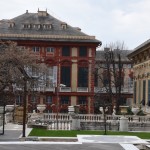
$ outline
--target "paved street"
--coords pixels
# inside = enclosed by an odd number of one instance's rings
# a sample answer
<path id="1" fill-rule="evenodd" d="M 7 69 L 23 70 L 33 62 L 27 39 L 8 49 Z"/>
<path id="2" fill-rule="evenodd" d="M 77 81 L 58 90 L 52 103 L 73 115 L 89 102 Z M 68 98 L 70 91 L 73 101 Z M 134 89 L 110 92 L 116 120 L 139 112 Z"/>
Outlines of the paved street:
<path id="1" fill-rule="evenodd" d="M 53 145 L 55 144 L 49 145 L 46 144 L 42 145 L 44 144 L 39 145 L 38 143 L 38 145 L 34 144 L 33 146 L 33 144 L 27 145 L 28 144 L 22 145 L 14 145 L 10 144 L 12 145 L 6 144 L 8 145 L 0 145 L 0 150 L 125 150 L 118 144 L 81 144 L 77 145 L 76 143 L 76 145 L 70 144 L 65 145 L 57 144 Z"/>

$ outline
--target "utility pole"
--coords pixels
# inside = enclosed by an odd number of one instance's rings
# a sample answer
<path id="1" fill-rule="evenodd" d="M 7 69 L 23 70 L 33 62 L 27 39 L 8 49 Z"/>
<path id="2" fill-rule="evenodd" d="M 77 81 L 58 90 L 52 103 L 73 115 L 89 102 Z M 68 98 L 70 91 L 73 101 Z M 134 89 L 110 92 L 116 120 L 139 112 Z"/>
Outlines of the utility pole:
<path id="1" fill-rule="evenodd" d="M 27 80 L 28 79 L 24 78 L 24 90 L 23 103 L 23 130 L 22 137 L 26 137 L 26 133 L 25 135 L 26 129 L 26 109 L 27 103 L 26 99 L 27 95 Z"/>
<path id="2" fill-rule="evenodd" d="M 59 105 L 59 87 L 57 86 L 55 90 L 56 90 L 56 96 L 57 98 L 56 107 L 57 111 L 56 109 L 57 112 L 56 117 L 57 131 L 58 129 L 58 117 Z"/>

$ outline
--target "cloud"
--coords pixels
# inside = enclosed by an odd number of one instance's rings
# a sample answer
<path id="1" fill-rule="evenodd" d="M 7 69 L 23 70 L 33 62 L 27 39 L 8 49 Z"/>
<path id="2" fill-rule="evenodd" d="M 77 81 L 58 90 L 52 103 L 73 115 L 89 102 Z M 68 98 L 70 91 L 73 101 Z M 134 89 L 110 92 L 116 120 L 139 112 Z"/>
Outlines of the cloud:
<path id="1" fill-rule="evenodd" d="M 149 29 L 150 24 L 150 20 L 149 18 L 150 14 L 150 10 L 149 8 L 150 4 L 150 0 L 70 0 L 27 0 L 23 1 L 19 0 L 11 0 L 11 4 L 9 0 L 4 1 L 0 1 L 1 10 L 0 11 L 0 19 L 12 18 L 22 14 L 28 9 L 30 13 L 31 12 L 37 12 L 38 8 L 41 10 L 45 10 L 47 9 L 50 14 L 61 20 L 66 22 L 71 25 L 77 27 L 81 27 L 82 31 L 90 35 L 94 35 L 105 44 L 105 43 L 109 43 L 117 40 L 123 41 L 127 44 L 130 49 L 136 47 L 149 37 L 150 27 Z"/>

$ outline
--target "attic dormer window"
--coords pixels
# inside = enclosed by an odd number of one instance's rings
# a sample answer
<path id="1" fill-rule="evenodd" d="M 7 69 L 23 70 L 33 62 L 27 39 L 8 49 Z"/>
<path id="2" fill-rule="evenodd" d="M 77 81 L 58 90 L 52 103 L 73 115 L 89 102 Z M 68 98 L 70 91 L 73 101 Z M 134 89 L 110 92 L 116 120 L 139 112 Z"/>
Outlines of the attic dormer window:
<path id="1" fill-rule="evenodd" d="M 52 24 L 43 24 L 43 29 L 52 29 Z"/>
<path id="2" fill-rule="evenodd" d="M 11 22 L 9 27 L 12 28 L 16 25 L 15 24 L 14 22 Z"/>
<path id="3" fill-rule="evenodd" d="M 32 25 L 34 29 L 40 29 L 41 28 L 41 24 L 34 24 Z"/>
<path id="4" fill-rule="evenodd" d="M 23 24 L 23 28 L 26 29 L 30 29 L 31 28 L 31 24 Z"/>
<path id="5" fill-rule="evenodd" d="M 37 27 L 38 27 L 39 30 L 41 27 L 41 25 L 39 23 Z"/>
<path id="6" fill-rule="evenodd" d="M 61 26 L 62 29 L 66 29 L 67 28 L 67 24 L 66 23 L 62 23 Z"/>

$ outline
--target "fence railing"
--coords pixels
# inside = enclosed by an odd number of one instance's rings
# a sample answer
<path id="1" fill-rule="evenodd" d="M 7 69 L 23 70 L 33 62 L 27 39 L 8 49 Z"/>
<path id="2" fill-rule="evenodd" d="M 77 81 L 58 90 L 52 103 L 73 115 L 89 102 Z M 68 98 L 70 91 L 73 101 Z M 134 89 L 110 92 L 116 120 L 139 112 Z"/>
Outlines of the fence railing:
<path id="1" fill-rule="evenodd" d="M 70 118 L 69 114 L 61 114 L 63 113 L 59 114 L 55 113 L 50 114 L 48 113 L 44 113 L 43 118 L 45 120 L 58 120 L 56 119 L 61 120 L 70 120 Z"/>
<path id="2" fill-rule="evenodd" d="M 28 124 L 33 125 L 44 126 L 49 129 L 52 130 L 70 130 L 72 125 L 72 120 L 70 115 L 63 113 L 65 114 L 59 113 L 60 114 L 54 113 L 45 113 L 41 114 L 36 113 L 34 114 L 29 114 Z M 78 118 L 81 126 L 81 129 L 89 129 L 87 128 L 96 129 L 101 129 L 103 128 L 104 120 L 104 116 L 101 114 L 78 114 Z M 131 129 L 129 130 L 134 130 L 134 128 L 138 126 L 141 127 L 150 127 L 150 116 L 141 116 L 129 115 L 125 115 L 128 119 L 129 126 Z M 119 121 L 122 116 L 123 115 L 106 115 L 106 121 L 109 129 L 113 129 L 118 130 Z"/>

